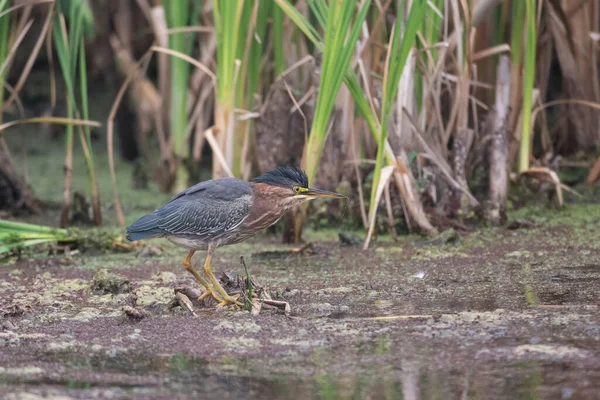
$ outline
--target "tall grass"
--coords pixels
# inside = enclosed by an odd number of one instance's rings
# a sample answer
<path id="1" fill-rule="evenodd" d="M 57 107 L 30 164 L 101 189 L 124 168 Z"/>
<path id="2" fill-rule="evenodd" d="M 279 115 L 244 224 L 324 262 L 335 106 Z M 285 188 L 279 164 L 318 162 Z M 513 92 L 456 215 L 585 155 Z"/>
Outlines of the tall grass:
<path id="1" fill-rule="evenodd" d="M 246 34 L 241 34 L 243 53 L 237 87 L 235 89 L 237 98 L 236 103 L 238 107 L 250 111 L 254 110 L 255 96 L 261 92 L 262 62 L 266 40 L 267 26 L 272 2 L 256 1 L 251 2 L 245 1 L 244 6 L 241 31 Z M 245 119 L 237 122 L 234 152 L 231 169 L 236 176 L 248 178 L 250 169 L 249 150 L 251 139 L 252 120 Z"/>
<path id="2" fill-rule="evenodd" d="M 166 16 L 162 21 L 161 46 L 170 48 L 168 69 L 159 64 L 160 81 L 169 81 L 167 89 L 157 91 L 168 110 L 171 143 L 158 131 L 162 157 L 171 150 L 178 166 L 174 189 L 179 190 L 189 185 L 185 163 L 190 154 L 188 138 L 196 126 L 194 156 L 199 161 L 204 138 L 213 150 L 213 178 L 230 174 L 246 179 L 256 173 L 253 166 L 261 150 L 253 142 L 254 98 L 268 92 L 274 79 L 290 68 L 295 71 L 286 82 L 290 95 L 309 101 L 314 113 L 302 156 L 311 184 L 315 180 L 330 129 L 343 143 L 339 163 L 354 162 L 357 183 L 367 181 L 372 170 L 368 222 L 373 230 L 379 200 L 385 190 L 388 210 L 396 200 L 384 189 L 391 178 L 400 193 L 400 205 L 408 225 L 415 222 L 430 234 L 436 233 L 425 216 L 421 202 L 426 189 L 449 187 L 449 199 L 457 193 L 475 199 L 469 190 L 480 185 L 466 161 L 485 159 L 489 147 L 483 122 L 492 110 L 494 82 L 498 55 L 511 47 L 511 112 L 505 138 L 510 141 L 509 167 L 522 172 L 529 170 L 534 130 L 542 133 L 544 158 L 535 161 L 537 166 L 552 158 L 553 145 L 566 135 L 549 129 L 543 112 L 535 125 L 532 119 L 533 93 L 540 93 L 541 103 L 562 90 L 582 91 L 571 83 L 579 72 L 595 69 L 597 58 L 578 43 L 571 43 L 570 37 L 598 39 L 597 32 L 581 32 L 581 27 L 570 26 L 586 18 L 576 10 L 569 10 L 565 2 L 483 0 L 472 2 L 459 0 L 365 1 L 336 0 L 274 1 L 212 0 L 208 2 L 184 0 L 163 2 Z M 88 119 L 87 74 L 83 35 L 87 11 L 84 0 L 59 0 L 53 23 L 53 38 L 67 88 L 68 117 Z M 70 174 L 74 135 L 80 136 L 92 182 L 95 173 L 88 128 L 67 127 L 67 174 Z M 322 52 L 316 104 L 307 83 L 305 66 L 295 62 Z M 7 56 L 12 33 L 8 20 L 1 17 L 0 30 L 0 59 Z M 550 83 L 550 61 L 564 70 L 565 89 Z M 188 64 L 201 65 L 203 77 L 195 81 Z M 466 152 L 457 162 L 456 154 L 461 140 L 465 140 Z M 579 101 L 592 101 L 600 88 L 595 87 Z M 538 32 L 549 32 L 552 39 L 537 43 Z M 214 130 L 206 130 L 209 113 L 214 111 Z M 430 194 L 435 207 L 447 200 L 436 194 Z M 217 86 L 213 105 L 210 89 L 207 77 Z M 342 84 L 346 85 L 351 98 L 339 96 Z M 338 106 L 343 117 L 333 122 L 331 116 Z M 578 115 L 573 103 L 568 106 L 573 120 Z M 200 62 L 191 58 L 198 54 L 193 43 L 199 43 Z M 139 1 L 140 7 L 150 14 L 147 1 Z M 9 0 L 0 0 L 0 9 L 7 9 Z M 393 227 L 395 216 L 388 212 L 389 225 Z M 584 6 L 598 14 L 598 8 L 588 3 Z M 205 110 L 206 115 L 196 118 L 196 110 Z M 71 189 L 65 186 L 65 205 Z M 589 83 L 597 86 L 598 76 Z M 163 126 L 153 121 L 148 126 Z M 290 140 L 284 136 L 273 139 Z M 545 110 L 543 103 L 536 109 Z"/>
<path id="3" fill-rule="evenodd" d="M 186 134 L 188 122 L 188 101 L 187 103 L 189 80 L 189 63 L 177 57 L 170 57 L 170 110 L 169 117 L 172 148 L 177 166 L 175 180 L 174 191 L 178 192 L 189 186 L 188 175 L 184 162 L 189 156 L 188 143 L 186 143 Z M 168 28 L 173 29 L 184 27 L 194 22 L 197 11 L 191 12 L 189 0 L 166 1 L 165 11 Z M 170 49 L 187 55 L 191 53 L 193 42 L 193 37 L 190 33 L 181 32 L 170 34 L 168 41 Z M 195 2 L 197 6 L 202 2 Z M 199 8 L 195 5 L 194 10 Z"/>
<path id="4" fill-rule="evenodd" d="M 403 21 L 396 20 L 391 36 L 384 70 L 383 85 L 383 94 L 381 102 L 381 108 L 380 129 L 378 133 L 378 145 L 369 213 L 369 220 L 373 220 L 373 216 L 377 209 L 376 192 L 380 181 L 381 171 L 384 165 L 384 156 L 389 123 L 395 103 L 401 76 L 410 52 L 415 42 L 417 30 L 422 24 L 427 6 L 427 0 L 415 0 L 412 5 L 406 23 L 404 33 L 402 33 L 402 29 Z"/>
<path id="5" fill-rule="evenodd" d="M 304 151 L 303 163 L 310 181 L 314 180 L 321 155 L 327 136 L 330 119 L 337 95 L 348 70 L 357 42 L 371 2 L 366 0 L 357 6 L 356 2 L 344 0 L 332 2 L 328 4 L 323 0 L 316 0 L 310 3 L 311 9 L 324 31 L 324 41 L 320 36 L 315 28 L 286 0 L 277 0 L 278 4 L 286 13 L 323 53 L 319 91 L 312 125 L 310 131 L 309 138 Z"/>
<path id="6" fill-rule="evenodd" d="M 235 117 L 236 97 L 236 87 L 238 82 L 240 62 L 243 56 L 243 36 L 246 32 L 242 30 L 242 26 L 246 25 L 247 13 L 243 13 L 244 2 L 237 0 L 213 0 L 213 15 L 217 44 L 217 74 L 218 78 L 217 97 L 215 107 L 215 128 L 219 146 L 225 155 L 228 166 L 232 168 L 234 161 L 234 155 L 238 150 L 235 138 L 236 121 Z M 213 164 L 213 175 L 218 177 L 224 175 L 219 163 L 215 160 Z"/>
<path id="7" fill-rule="evenodd" d="M 75 0 L 57 1 L 56 11 L 52 25 L 52 31 L 55 50 L 57 54 L 66 88 L 67 118 L 72 119 L 81 114 L 85 120 L 89 118 L 87 83 L 87 72 L 85 50 L 85 37 L 93 35 L 93 20 L 90 9 L 84 2 Z M 87 166 L 92 197 L 92 206 L 95 225 L 102 225 L 99 185 L 94 164 L 90 130 L 89 126 L 80 127 L 79 135 Z M 73 161 L 74 124 L 68 124 L 66 130 L 65 178 L 64 185 L 63 205 L 60 224 L 62 228 L 67 226 L 69 216 Z M 78 84 L 80 89 L 80 110 L 78 106 L 76 91 Z"/>

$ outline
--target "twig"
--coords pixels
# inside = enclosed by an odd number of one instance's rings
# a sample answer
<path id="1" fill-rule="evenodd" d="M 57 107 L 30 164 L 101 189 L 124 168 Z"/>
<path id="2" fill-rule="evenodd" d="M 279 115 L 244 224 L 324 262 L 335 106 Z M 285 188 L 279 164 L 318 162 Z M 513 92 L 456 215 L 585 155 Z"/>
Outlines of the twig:
<path id="1" fill-rule="evenodd" d="M 277 300 L 267 299 L 265 299 L 261 301 L 263 304 L 275 307 L 279 309 L 283 309 L 286 316 L 289 316 L 291 312 L 291 308 L 288 302 Z"/>
<path id="2" fill-rule="evenodd" d="M 187 309 L 190 313 L 192 316 L 197 317 L 197 314 L 194 312 L 192 303 L 190 299 L 184 294 L 180 292 L 176 292 L 175 296 L 181 307 Z"/>

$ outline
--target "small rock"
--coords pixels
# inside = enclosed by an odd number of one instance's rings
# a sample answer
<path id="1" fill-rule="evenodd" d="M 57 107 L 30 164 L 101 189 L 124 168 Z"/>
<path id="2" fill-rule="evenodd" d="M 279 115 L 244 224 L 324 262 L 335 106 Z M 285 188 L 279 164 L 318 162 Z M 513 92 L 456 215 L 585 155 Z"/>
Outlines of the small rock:
<path id="1" fill-rule="evenodd" d="M 172 272 L 167 271 L 163 271 L 153 275 L 152 278 L 160 281 L 164 283 L 169 283 L 173 282 L 177 280 L 177 275 Z"/>
<path id="2" fill-rule="evenodd" d="M 151 313 L 145 310 L 141 309 L 137 309 L 133 307 L 129 306 L 125 306 L 121 309 L 123 313 L 129 320 L 131 320 L 138 321 L 151 316 Z"/>
<path id="3" fill-rule="evenodd" d="M 95 275 L 92 279 L 91 286 L 90 284 L 92 290 L 104 294 L 117 294 L 124 293 L 132 291 L 131 290 L 129 282 L 126 278 L 120 276 L 109 272 L 105 269 L 100 269 Z"/>
<path id="4" fill-rule="evenodd" d="M 340 247 L 361 247 L 363 243 L 362 239 L 356 235 L 349 233 L 343 232 L 339 232 L 338 235 L 339 239 Z"/>
<path id="5" fill-rule="evenodd" d="M 17 327 L 9 320 L 7 320 L 2 323 L 2 330 L 9 331 L 13 331 L 17 330 Z"/>

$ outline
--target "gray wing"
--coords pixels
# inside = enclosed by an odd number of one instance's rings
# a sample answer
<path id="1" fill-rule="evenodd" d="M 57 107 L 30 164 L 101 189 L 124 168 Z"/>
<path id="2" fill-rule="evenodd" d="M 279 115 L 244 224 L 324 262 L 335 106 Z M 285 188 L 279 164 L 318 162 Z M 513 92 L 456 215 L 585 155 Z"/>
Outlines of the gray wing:
<path id="1" fill-rule="evenodd" d="M 252 200 L 252 191 L 250 186 L 246 181 L 230 178 L 224 178 L 200 183 L 176 195 L 163 207 L 133 223 L 128 229 L 128 235 L 133 241 L 146 237 L 168 235 L 186 235 L 195 236 L 200 240 L 204 239 L 212 241 L 224 238 L 239 227 L 247 216 Z"/>

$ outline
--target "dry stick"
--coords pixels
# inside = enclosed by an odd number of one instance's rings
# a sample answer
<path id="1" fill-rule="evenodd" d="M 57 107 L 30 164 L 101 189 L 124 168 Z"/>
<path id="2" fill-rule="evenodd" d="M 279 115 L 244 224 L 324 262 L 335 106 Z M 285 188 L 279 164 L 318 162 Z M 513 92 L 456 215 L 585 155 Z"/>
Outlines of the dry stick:
<path id="1" fill-rule="evenodd" d="M 168 55 L 179 58 L 193 65 L 201 70 L 211 78 L 214 91 L 217 87 L 217 79 L 214 73 L 207 67 L 202 63 L 190 57 L 183 53 L 169 49 L 161 47 L 155 46 L 151 46 L 150 50 L 160 53 L 168 54 Z M 228 171 L 229 176 L 233 176 L 228 167 L 229 173 Z M 234 117 L 232 112 L 230 119 Z"/>
<path id="2" fill-rule="evenodd" d="M 120 73 L 125 77 L 132 73 L 136 73 L 136 79 L 132 80 L 130 96 L 133 100 L 137 120 L 136 135 L 138 146 L 145 161 L 152 167 L 155 161 L 151 154 L 151 148 L 148 138 L 148 133 L 151 129 L 149 121 L 154 121 L 156 117 L 161 115 L 161 99 L 159 94 L 152 83 L 144 78 L 145 71 L 137 69 L 136 61 L 131 53 L 131 49 L 122 42 L 117 35 L 109 35 L 109 43 L 113 51 L 115 64 Z M 169 158 L 164 156 L 166 145 L 161 134 L 161 130 L 157 128 L 160 147 L 163 158 Z"/>
<path id="3" fill-rule="evenodd" d="M 56 81 L 52 53 L 52 35 L 50 29 L 46 35 L 46 42 L 47 56 L 49 68 L 50 82 L 50 100 L 51 114 L 53 114 L 56 106 L 57 93 L 56 86 Z"/>
<path id="4" fill-rule="evenodd" d="M 363 224 L 363 226 L 366 230 L 368 227 L 368 218 L 365 209 L 364 199 L 362 187 L 362 180 L 358 163 L 357 156 L 358 154 L 356 146 L 356 129 L 355 124 L 358 122 L 353 122 L 355 123 L 350 124 L 351 128 L 350 137 L 350 141 L 351 149 L 353 156 L 353 166 L 357 181 L 358 189 L 359 204 L 361 217 Z"/>
<path id="5" fill-rule="evenodd" d="M 56 1 L 54 0 L 32 0 L 34 1 L 26 2 L 20 2 L 17 4 L 11 7 L 0 13 L 0 18 L 20 8 L 24 7 L 28 7 L 34 5 L 42 4 L 47 3 L 53 3 Z"/>
<path id="6" fill-rule="evenodd" d="M 12 60 L 17 49 L 31 27 L 34 22 L 32 18 L 25 26 L 19 34 L 12 45 L 3 64 L 0 67 L 0 77 L 4 72 L 4 71 Z"/>
<path id="7" fill-rule="evenodd" d="M 413 180 L 411 170 L 406 165 L 402 157 L 397 157 L 396 159 L 397 169 L 394 174 L 395 183 L 399 190 L 401 195 L 404 200 L 404 203 L 410 214 L 420 228 L 426 231 L 429 236 L 437 236 L 439 233 L 437 229 L 431 225 L 424 212 L 413 184 Z"/>
<path id="8" fill-rule="evenodd" d="M 395 116 L 395 127 L 389 130 L 397 134 L 400 144 L 402 136 L 406 129 L 405 124 L 405 119 L 402 114 L 403 107 L 410 107 L 412 111 L 415 109 L 414 102 L 415 85 L 414 76 L 416 68 L 415 54 L 412 50 L 407 57 L 405 66 L 401 74 L 400 81 L 397 89 L 394 114 Z M 406 210 L 405 198 L 400 197 L 403 209 L 404 220 L 409 228 L 410 226 L 410 217 Z M 390 219 L 390 227 L 393 227 L 393 219 Z M 432 61 L 430 52 L 427 53 Z M 386 189 L 386 195 L 389 196 L 389 193 Z M 425 117 L 425 111 L 421 114 Z M 391 211 L 387 215 L 392 216 Z"/>
<path id="9" fill-rule="evenodd" d="M 183 27 L 171 28 L 166 30 L 167 34 L 172 35 L 170 34 L 185 33 L 214 33 L 214 28 L 212 27 L 196 26 L 185 26 Z"/>
<path id="10" fill-rule="evenodd" d="M 191 139 L 193 128 L 196 132 L 195 135 L 194 145 L 192 153 L 192 158 L 197 161 L 200 161 L 202 146 L 205 138 L 202 131 L 199 131 L 200 117 L 203 111 L 205 111 L 205 105 L 210 95 L 211 90 L 213 89 L 212 85 L 203 87 L 203 88 L 189 122 L 188 131 L 186 134 L 186 140 Z"/>
<path id="11" fill-rule="evenodd" d="M 538 179 L 546 180 L 546 181 L 554 184 L 557 196 L 558 201 L 560 206 L 563 206 L 563 196 L 562 191 L 563 185 L 562 185 L 558 176 L 555 171 L 549 169 L 545 167 L 532 167 L 522 172 L 521 175 L 532 175 Z"/>
<path id="12" fill-rule="evenodd" d="M 96 226 L 102 226 L 102 220 L 99 189 L 98 183 L 97 176 L 94 176 L 94 178 L 91 183 L 92 183 L 92 208 L 93 212 L 94 222 Z M 79 128 L 79 136 L 82 146 L 84 153 L 85 159 L 88 160 L 91 158 L 91 152 L 89 146 L 92 143 L 88 143 L 84 131 L 80 125 Z M 76 115 L 79 116 L 79 113 Z"/>
<path id="13" fill-rule="evenodd" d="M 474 198 L 467 188 L 463 188 L 452 176 L 450 169 L 445 160 L 437 155 L 430 147 L 424 139 L 412 115 L 407 111 L 409 110 L 403 109 L 404 113 L 408 116 L 408 118 L 416 132 L 416 136 L 427 154 L 427 157 L 436 164 L 448 181 L 455 189 L 459 190 L 468 196 L 474 206 L 478 206 L 479 202 Z"/>
<path id="14" fill-rule="evenodd" d="M 294 107 L 296 107 L 300 114 L 303 119 L 305 138 L 308 136 L 308 121 L 306 116 L 302 110 L 300 105 L 296 102 L 295 96 L 293 94 L 291 89 L 285 80 L 283 80 L 288 95 L 294 104 Z"/>
<path id="15" fill-rule="evenodd" d="M 166 105 L 170 103 L 170 99 L 171 93 L 169 89 L 169 85 L 170 81 L 169 77 L 170 66 L 168 62 L 168 58 L 166 54 L 158 54 L 158 86 L 162 101 L 163 107 L 156 117 L 156 125 L 163 128 L 163 121 L 168 120 L 169 116 L 169 109 Z M 164 9 L 160 3 L 155 3 L 156 5 L 150 9 L 147 4 L 143 5 L 142 0 L 138 0 L 139 5 L 149 16 L 149 21 L 152 27 L 156 41 L 161 48 L 168 48 L 168 39 L 166 18 Z M 175 163 L 170 161 L 170 165 L 174 170 Z M 168 159 L 172 158 L 172 151 L 169 151 Z M 168 171 L 170 173 L 175 171 Z"/>
<path id="16" fill-rule="evenodd" d="M 24 119 L 25 117 L 25 110 L 22 102 L 18 94 L 18 92 L 15 96 L 15 101 L 17 109 L 18 110 L 20 119 Z M 11 94 L 15 92 L 15 89 L 9 84 L 5 80 L 4 85 L 5 89 Z"/>
<path id="17" fill-rule="evenodd" d="M 197 315 L 194 310 L 193 307 L 191 300 L 184 294 L 180 292 L 176 292 L 175 295 L 176 298 L 181 307 L 187 309 L 192 316 L 197 317 Z"/>
<path id="18" fill-rule="evenodd" d="M 12 121 L 0 124 L 0 132 L 8 128 L 13 126 L 22 124 L 39 123 L 49 123 L 63 125 L 85 126 L 94 127 L 100 127 L 103 125 L 97 121 L 74 119 L 61 117 L 36 117 L 32 118 L 24 119 Z"/>
<path id="19" fill-rule="evenodd" d="M 210 77 L 213 82 L 213 85 L 216 86 L 217 78 L 213 72 L 207 67 L 198 61 L 190 57 L 183 53 L 166 48 L 161 47 L 153 45 L 150 49 L 155 52 L 167 54 L 171 56 L 179 58 L 189 63 L 202 70 Z"/>
<path id="20" fill-rule="evenodd" d="M 577 99 L 561 99 L 559 100 L 551 101 L 540 105 L 535 108 L 532 113 L 532 126 L 534 125 L 537 117 L 537 114 L 547 108 L 558 105 L 569 104 L 574 104 L 581 105 L 589 107 L 600 110 L 600 103 L 585 100 Z M 600 156 L 592 168 L 586 179 L 586 184 L 591 184 L 597 180 L 600 175 Z"/>
<path id="21" fill-rule="evenodd" d="M 475 62 L 479 61 L 488 57 L 506 53 L 510 54 L 511 48 L 510 50 L 510 45 L 506 44 L 502 44 L 500 45 L 494 46 L 480 51 L 474 54 L 471 61 Z"/>
<path id="22" fill-rule="evenodd" d="M 212 127 L 205 130 L 204 135 L 212 150 L 218 162 L 228 175 L 229 177 L 233 177 L 233 174 L 228 165 L 226 160 L 216 139 L 214 136 L 213 131 L 217 128 Z"/>
<path id="23" fill-rule="evenodd" d="M 483 82 L 479 82 L 473 79 L 466 79 L 469 84 L 469 85 L 475 88 L 481 88 L 485 89 L 492 90 L 494 89 L 494 85 Z M 454 83 L 458 82 L 461 78 L 457 77 L 456 75 L 445 72 L 442 72 L 442 77 L 448 81 Z"/>
<path id="24" fill-rule="evenodd" d="M 363 246 L 363 250 L 367 250 L 369 246 L 372 235 L 373 235 L 375 223 L 377 206 L 381 198 L 383 191 L 389 180 L 393 174 L 394 170 L 394 166 L 388 166 L 382 167 L 380 179 L 377 189 L 376 187 L 375 204 L 374 211 L 371 216 L 369 223 L 369 227 L 365 241 Z"/>
<path id="25" fill-rule="evenodd" d="M 467 101 L 471 103 L 471 112 L 473 116 L 474 124 L 473 122 L 474 128 L 475 137 L 479 137 L 479 117 L 477 111 L 478 104 L 483 110 L 487 111 L 488 107 L 481 101 L 474 96 L 469 94 L 467 97 Z M 472 65 L 473 71 L 473 75 L 477 80 L 477 67 L 475 63 Z"/>
<path id="26" fill-rule="evenodd" d="M 423 98 L 431 100 L 433 104 L 434 115 L 437 120 L 437 126 L 439 126 L 439 130 L 440 134 L 443 133 L 443 129 L 444 123 L 441 111 L 442 110 L 441 101 L 442 96 L 441 93 L 442 80 L 441 78 L 447 55 L 447 48 L 442 48 L 439 53 L 438 62 L 430 78 L 427 74 L 423 75 L 428 83 L 428 87 L 427 92 Z M 430 124 L 430 130 L 436 126 L 435 124 Z M 439 138 L 440 142 L 443 139 Z"/>
<path id="27" fill-rule="evenodd" d="M 13 93 L 0 108 L 0 112 L 1 112 L 14 101 L 17 93 L 19 93 L 28 77 L 34 64 L 50 26 L 51 19 L 54 9 L 54 5 L 52 5 L 45 20 L 44 25 L 40 34 L 29 56 L 17 83 L 14 88 L 15 91 Z"/>
<path id="28" fill-rule="evenodd" d="M 487 128 L 491 136 L 491 140 L 489 144 L 489 200 L 485 208 L 485 217 L 493 223 L 498 224 L 504 211 L 508 185 L 507 167 L 508 165 L 508 147 L 507 128 L 509 110 L 510 92 L 510 62 L 508 56 L 502 55 L 499 60 L 496 83 L 496 101 L 492 112 L 487 122 Z"/>
<path id="29" fill-rule="evenodd" d="M 111 108 L 107 121 L 107 143 L 109 163 L 109 167 L 113 191 L 113 199 L 117 216 L 117 219 L 120 226 L 125 226 L 125 221 L 119 197 L 117 185 L 114 161 L 114 121 L 118 108 L 127 89 L 134 76 L 135 76 L 139 68 L 134 68 L 121 86 Z M 138 67 L 144 63 L 148 62 L 152 56 L 152 52 L 148 50 L 136 65 Z"/>
<path id="30" fill-rule="evenodd" d="M 204 104 L 208 101 L 213 90 L 212 86 L 206 85 L 202 82 L 206 79 L 203 71 L 199 69 L 192 74 L 190 81 L 190 87 L 193 92 L 201 91 L 196 102 L 191 124 L 194 128 L 194 147 L 192 153 L 192 158 L 199 162 L 201 158 L 201 153 L 205 142 L 204 131 L 208 126 L 209 118 L 210 120 L 209 112 L 212 113 Z M 215 59 L 216 49 L 216 40 L 215 35 L 210 35 L 208 39 L 199 41 L 200 59 L 205 65 Z"/>
<path id="31" fill-rule="evenodd" d="M 460 117 L 459 115 L 462 97 L 464 97 L 462 93 L 463 89 L 463 83 L 465 67 L 465 52 L 463 46 L 463 40 L 458 40 L 456 44 L 457 50 L 457 61 L 458 77 L 456 87 L 455 101 L 453 103 L 451 108 L 449 120 L 443 133 L 443 141 L 442 143 L 446 148 L 452 132 L 455 128 L 455 125 L 460 125 Z M 454 27 L 455 31 L 459 37 L 463 38 L 464 28 L 460 16 L 458 0 L 449 0 L 452 7 L 452 14 L 454 18 Z"/>

